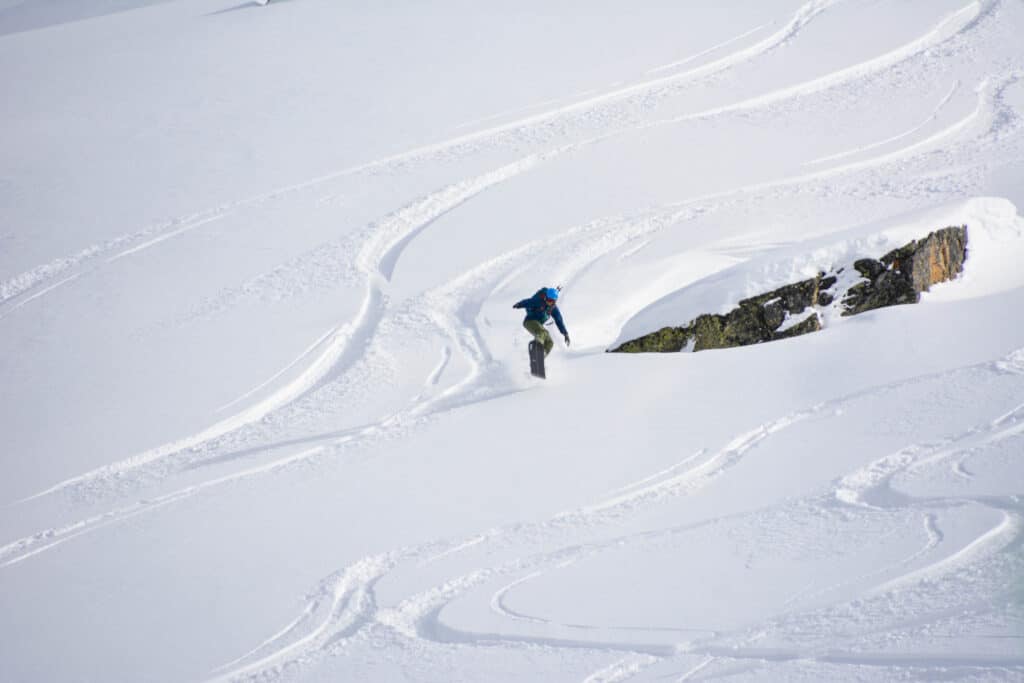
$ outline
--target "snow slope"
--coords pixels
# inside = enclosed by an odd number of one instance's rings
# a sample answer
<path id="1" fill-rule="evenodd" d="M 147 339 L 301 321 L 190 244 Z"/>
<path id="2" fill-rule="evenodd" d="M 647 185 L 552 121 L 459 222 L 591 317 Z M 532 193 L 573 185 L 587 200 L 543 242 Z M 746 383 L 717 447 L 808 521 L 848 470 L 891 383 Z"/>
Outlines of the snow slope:
<path id="1" fill-rule="evenodd" d="M 6 88 L 0 142 L 0 405 L 5 436 L 0 467 L 0 680 L 268 680 L 341 681 L 1019 680 L 1024 674 L 1024 321 L 1024 192 L 1024 5 L 1010 0 L 768 0 L 756 3 L 529 2 L 498 8 L 467 2 L 338 3 L 328 0 L 0 1 L 0 75 Z M 606 355 L 610 345 L 862 256 L 873 256 L 952 223 L 969 225 L 969 255 L 961 279 L 935 287 L 919 304 L 829 320 L 823 332 L 773 344 L 696 354 Z M 517 299 L 559 283 L 573 347 L 556 344 L 545 383 L 529 378 Z"/>

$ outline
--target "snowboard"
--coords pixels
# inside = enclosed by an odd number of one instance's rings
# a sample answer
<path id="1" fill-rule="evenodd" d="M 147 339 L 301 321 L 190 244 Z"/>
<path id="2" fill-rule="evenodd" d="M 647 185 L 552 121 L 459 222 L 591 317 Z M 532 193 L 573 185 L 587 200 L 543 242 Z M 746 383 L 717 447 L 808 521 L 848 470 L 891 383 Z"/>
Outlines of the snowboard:
<path id="1" fill-rule="evenodd" d="M 544 349 L 543 345 L 536 341 L 530 341 L 529 346 L 530 370 L 532 375 L 542 379 L 546 378 L 544 361 L 545 357 Z"/>

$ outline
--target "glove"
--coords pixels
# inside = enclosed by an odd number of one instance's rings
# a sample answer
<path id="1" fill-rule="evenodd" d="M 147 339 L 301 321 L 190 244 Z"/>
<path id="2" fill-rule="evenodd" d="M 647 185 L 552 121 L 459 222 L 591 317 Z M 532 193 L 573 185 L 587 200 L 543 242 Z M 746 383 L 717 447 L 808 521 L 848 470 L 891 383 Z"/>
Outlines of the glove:
<path id="1" fill-rule="evenodd" d="M 513 303 L 513 308 L 516 309 L 521 308 L 520 304 L 518 303 L 514 304 Z"/>
<path id="2" fill-rule="evenodd" d="M 567 347 L 570 346 L 570 338 L 568 334 L 565 334 L 564 336 L 564 340 L 565 344 Z"/>

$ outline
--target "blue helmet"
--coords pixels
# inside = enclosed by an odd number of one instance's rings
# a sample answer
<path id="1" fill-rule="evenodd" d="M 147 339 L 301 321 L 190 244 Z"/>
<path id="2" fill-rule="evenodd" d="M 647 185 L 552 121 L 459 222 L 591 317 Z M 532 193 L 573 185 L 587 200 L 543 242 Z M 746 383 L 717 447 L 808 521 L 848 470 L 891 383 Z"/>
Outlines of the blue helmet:
<path id="1" fill-rule="evenodd" d="M 554 301 L 558 300 L 559 293 L 558 289 L 549 287 L 544 290 L 544 294 L 547 299 Z"/>

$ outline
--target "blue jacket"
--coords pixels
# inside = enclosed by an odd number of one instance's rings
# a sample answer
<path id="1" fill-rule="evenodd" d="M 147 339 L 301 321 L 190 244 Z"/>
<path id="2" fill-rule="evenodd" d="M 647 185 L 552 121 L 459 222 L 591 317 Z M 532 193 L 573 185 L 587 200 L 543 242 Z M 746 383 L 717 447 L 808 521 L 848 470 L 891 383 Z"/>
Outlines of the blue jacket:
<path id="1" fill-rule="evenodd" d="M 524 322 L 530 320 L 536 320 L 542 324 L 546 323 L 549 317 L 553 318 L 560 332 L 566 337 L 568 334 L 563 321 L 562 315 L 556 304 L 548 304 L 543 294 L 544 290 L 541 289 L 531 297 L 520 301 L 513 305 L 514 308 L 525 308 L 527 312 Z"/>

